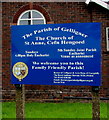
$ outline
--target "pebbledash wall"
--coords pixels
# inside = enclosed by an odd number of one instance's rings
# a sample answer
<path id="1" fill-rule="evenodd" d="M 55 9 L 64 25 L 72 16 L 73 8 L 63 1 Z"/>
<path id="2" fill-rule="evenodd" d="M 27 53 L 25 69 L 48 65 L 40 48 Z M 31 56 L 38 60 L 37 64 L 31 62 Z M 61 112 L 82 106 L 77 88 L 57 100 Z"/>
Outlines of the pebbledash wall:
<path id="1" fill-rule="evenodd" d="M 3 32 L 2 39 L 2 67 L 2 88 L 3 100 L 10 100 L 15 99 L 15 86 L 10 83 L 11 79 L 10 72 L 11 74 L 10 64 L 11 66 L 11 40 L 10 25 L 15 24 L 17 23 L 18 19 L 18 18 L 22 13 L 23 12 L 27 10 L 33 10 L 33 9 L 37 10 L 43 14 L 46 20 L 46 24 L 63 23 L 71 23 L 92 22 L 101 22 L 102 24 L 102 35 L 101 33 L 102 44 L 102 85 L 100 88 L 100 96 L 105 98 L 105 97 L 109 98 L 109 53 L 106 48 L 106 27 L 109 27 L 109 10 L 106 9 L 94 3 L 90 3 L 89 5 L 85 4 L 85 2 L 35 2 L 31 3 L 27 2 L 2 2 L 2 34 Z M 29 85 L 25 85 L 26 91 L 26 99 L 35 99 L 33 100 L 40 99 L 62 99 L 66 96 L 81 97 L 90 97 L 92 96 L 91 91 L 91 87 L 89 86 L 59 86 Z M 36 78 L 37 80 L 37 75 Z"/>

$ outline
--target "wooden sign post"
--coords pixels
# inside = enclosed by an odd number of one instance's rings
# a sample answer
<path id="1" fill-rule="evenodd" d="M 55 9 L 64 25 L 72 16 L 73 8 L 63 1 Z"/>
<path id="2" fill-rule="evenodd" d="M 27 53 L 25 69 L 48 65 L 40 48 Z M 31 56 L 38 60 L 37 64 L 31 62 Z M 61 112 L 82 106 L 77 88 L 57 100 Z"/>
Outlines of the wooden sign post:
<path id="1" fill-rule="evenodd" d="M 100 120 L 100 102 L 99 91 L 99 87 L 97 86 L 93 86 L 92 89 L 92 96 L 93 94 L 92 99 L 92 116 L 93 120 Z"/>
<path id="2" fill-rule="evenodd" d="M 24 120 L 25 114 L 24 116 L 25 104 L 25 86 L 23 85 L 17 84 L 15 85 L 16 89 L 16 120 Z"/>

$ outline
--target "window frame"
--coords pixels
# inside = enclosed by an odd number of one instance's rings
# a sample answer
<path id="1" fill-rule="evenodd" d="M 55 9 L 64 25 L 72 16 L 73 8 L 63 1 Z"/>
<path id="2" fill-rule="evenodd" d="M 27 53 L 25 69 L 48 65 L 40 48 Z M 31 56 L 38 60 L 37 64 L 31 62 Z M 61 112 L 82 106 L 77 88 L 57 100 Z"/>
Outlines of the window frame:
<path id="1" fill-rule="evenodd" d="M 106 43 L 107 51 L 109 51 L 109 27 L 106 27 Z"/>
<path id="2" fill-rule="evenodd" d="M 32 9 L 33 10 L 27 10 L 20 14 L 19 19 L 18 17 L 17 25 L 20 25 L 20 21 L 24 21 L 22 20 L 26 21 L 24 20 L 30 20 L 31 22 L 30 26 L 31 25 L 35 25 L 33 24 L 33 20 L 44 20 L 44 24 L 46 24 L 46 20 L 43 14 L 40 12 L 36 10 Z M 33 17 L 32 11 L 39 13 L 42 17 L 43 18 L 33 18 L 32 15 Z M 21 19 L 22 16 L 26 13 L 29 12 L 31 13 L 31 18 L 29 18 Z"/>

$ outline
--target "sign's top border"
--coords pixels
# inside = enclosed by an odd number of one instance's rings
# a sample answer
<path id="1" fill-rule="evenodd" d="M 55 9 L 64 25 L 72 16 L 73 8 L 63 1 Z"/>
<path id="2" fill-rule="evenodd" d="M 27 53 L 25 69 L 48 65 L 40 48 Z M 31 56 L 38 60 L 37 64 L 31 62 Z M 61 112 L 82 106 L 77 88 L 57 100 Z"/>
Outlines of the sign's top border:
<path id="1" fill-rule="evenodd" d="M 86 0 L 36 0 L 38 1 L 34 0 L 30 0 L 32 1 L 28 0 L 1 0 L 1 2 L 86 2 Z"/>
<path id="2" fill-rule="evenodd" d="M 84 22 L 80 23 L 59 23 L 49 24 L 43 24 L 31 25 L 18 25 L 14 24 L 16 25 L 11 24 L 10 26 L 12 27 L 13 26 L 19 26 L 17 27 L 24 26 L 45 26 L 49 25 L 48 26 L 52 25 L 53 27 L 54 24 L 57 25 L 64 25 L 68 24 L 66 25 L 70 24 L 68 25 L 73 24 L 102 24 L 102 22 Z"/>

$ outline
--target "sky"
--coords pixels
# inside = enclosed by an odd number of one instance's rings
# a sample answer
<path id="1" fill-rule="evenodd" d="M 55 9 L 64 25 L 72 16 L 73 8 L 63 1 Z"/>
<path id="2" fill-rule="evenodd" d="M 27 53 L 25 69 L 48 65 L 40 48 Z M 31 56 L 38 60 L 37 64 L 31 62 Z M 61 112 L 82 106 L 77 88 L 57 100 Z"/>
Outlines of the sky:
<path id="1" fill-rule="evenodd" d="M 109 0 L 103 0 L 101 1 L 107 1 L 105 2 L 109 1 Z"/>

